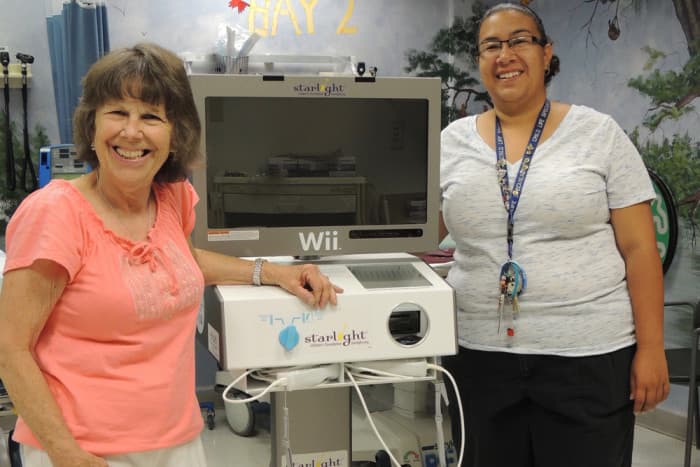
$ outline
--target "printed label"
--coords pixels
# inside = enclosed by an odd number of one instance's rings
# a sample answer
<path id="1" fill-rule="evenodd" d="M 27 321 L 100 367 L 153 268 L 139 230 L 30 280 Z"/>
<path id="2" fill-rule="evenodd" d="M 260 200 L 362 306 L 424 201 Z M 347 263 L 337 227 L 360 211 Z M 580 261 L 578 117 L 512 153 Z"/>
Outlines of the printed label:
<path id="1" fill-rule="evenodd" d="M 289 467 L 349 467 L 347 451 L 332 451 L 330 452 L 323 452 L 300 454 L 292 454 L 292 465 Z M 280 465 L 287 465 L 287 455 L 281 457 L 281 461 Z"/>
<path id="2" fill-rule="evenodd" d="M 225 229 L 208 229 L 208 241 L 257 241 L 260 237 L 260 233 L 258 230 L 242 231 L 237 231 Z"/>
<path id="3" fill-rule="evenodd" d="M 220 337 L 218 331 L 210 324 L 208 324 L 208 349 L 212 355 L 216 358 L 217 361 L 221 363 L 220 354 Z"/>

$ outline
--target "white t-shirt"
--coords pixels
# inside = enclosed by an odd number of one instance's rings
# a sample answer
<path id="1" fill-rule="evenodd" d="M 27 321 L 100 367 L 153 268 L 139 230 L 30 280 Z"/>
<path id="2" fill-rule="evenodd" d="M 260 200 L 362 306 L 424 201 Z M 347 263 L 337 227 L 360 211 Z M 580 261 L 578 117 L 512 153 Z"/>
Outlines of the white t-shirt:
<path id="1" fill-rule="evenodd" d="M 456 244 L 455 261 L 447 279 L 457 293 L 459 344 L 472 349 L 574 356 L 594 355 L 613 351 L 635 343 L 634 325 L 623 260 L 617 248 L 610 220 L 610 210 L 654 199 L 655 193 L 642 159 L 629 139 L 612 118 L 587 107 L 574 105 L 551 136 L 537 147 L 515 212 L 513 257 L 523 268 L 527 277 L 527 288 L 521 295 L 515 337 L 507 338 L 503 323 L 498 333 L 499 270 L 507 258 L 506 226 L 507 217 L 497 180 L 495 151 L 477 133 L 475 115 L 455 121 L 442 131 L 441 160 L 442 212 L 448 229 Z M 508 166 L 510 187 L 520 163 Z M 511 306 L 506 305 L 504 321 L 510 314 Z"/>

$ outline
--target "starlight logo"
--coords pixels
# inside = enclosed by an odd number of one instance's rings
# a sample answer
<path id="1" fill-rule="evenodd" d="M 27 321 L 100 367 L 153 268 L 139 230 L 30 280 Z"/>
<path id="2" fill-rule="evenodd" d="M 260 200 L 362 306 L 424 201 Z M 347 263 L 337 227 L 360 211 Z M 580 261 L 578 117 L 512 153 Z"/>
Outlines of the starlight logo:
<path id="1" fill-rule="evenodd" d="M 314 333 L 304 338 L 304 342 L 312 347 L 319 346 L 341 346 L 346 347 L 351 345 L 368 344 L 368 332 L 365 330 L 359 330 L 353 329 L 345 332 L 333 330 L 333 331 L 326 333 Z"/>
<path id="2" fill-rule="evenodd" d="M 296 456 L 292 462 L 291 467 L 343 467 L 347 466 L 346 454 L 340 453 L 343 455 L 333 455 L 321 458 L 312 457 L 301 461 L 297 461 L 296 457 L 303 457 L 301 456 Z M 287 465 L 285 457 L 282 457 L 282 461 L 283 465 Z"/>
<path id="3" fill-rule="evenodd" d="M 345 96 L 345 85 L 328 80 L 324 80 L 319 82 L 304 84 L 298 84 L 293 87 L 294 92 L 300 95 L 321 96 Z"/>

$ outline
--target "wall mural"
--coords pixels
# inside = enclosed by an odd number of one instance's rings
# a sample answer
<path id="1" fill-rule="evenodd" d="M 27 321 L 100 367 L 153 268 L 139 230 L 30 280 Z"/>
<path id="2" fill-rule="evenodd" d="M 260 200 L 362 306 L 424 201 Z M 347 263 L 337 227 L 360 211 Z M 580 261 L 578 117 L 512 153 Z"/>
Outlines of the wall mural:
<path id="1" fill-rule="evenodd" d="M 653 204 L 659 249 L 666 269 L 670 267 L 676 245 L 672 234 L 679 224 L 680 242 L 675 267 L 667 277 L 667 282 L 678 283 L 677 292 L 685 298 L 697 299 L 697 281 L 700 276 L 700 256 L 696 247 L 697 227 L 700 212 L 700 121 L 695 105 L 700 92 L 700 11 L 695 0 L 667 0 L 660 2 L 645 0 L 569 0 L 562 2 L 531 0 L 522 2 L 537 11 L 554 43 L 554 52 L 562 61 L 562 73 L 554 78 L 549 92 L 553 98 L 592 107 L 611 115 L 621 124 L 637 147 L 650 170 L 659 195 L 667 194 L 667 201 L 660 196 Z M 478 19 L 494 1 L 465 1 L 456 6 L 452 24 L 437 31 L 424 49 L 407 49 L 405 72 L 420 76 L 440 77 L 443 84 L 443 127 L 455 119 L 482 111 L 491 106 L 489 97 L 479 83 L 478 68 L 475 60 Z M 620 60 L 610 60 L 609 55 L 620 56 Z M 625 96 L 624 100 L 614 98 L 620 95 Z"/>
<path id="2" fill-rule="evenodd" d="M 668 184 L 679 206 L 680 238 L 678 252 L 667 278 L 671 282 L 682 283 L 677 277 L 695 274 L 695 282 L 679 289 L 684 296 L 698 297 L 696 284 L 700 278 L 700 253 L 692 243 L 700 212 L 700 115 L 696 109 L 700 90 L 700 13 L 695 0 L 522 0 L 540 14 L 561 60 L 561 71 L 548 87 L 551 98 L 589 106 L 613 116 L 630 135 L 648 164 Z M 237 48 L 247 37 L 259 36 L 250 54 L 346 56 L 378 68 L 378 76 L 416 75 L 439 76 L 443 83 L 443 123 L 467 114 L 480 112 L 491 104 L 480 83 L 473 57 L 476 17 L 496 0 L 376 0 L 234 0 L 164 1 L 107 0 L 112 49 L 143 41 L 154 41 L 175 51 L 205 58 L 226 53 L 227 28 L 235 31 Z M 57 126 L 53 107 L 45 19 L 40 5 L 27 21 L 13 21 L 11 17 L 0 18 L 0 29 L 6 32 L 11 50 L 24 50 L 36 56 L 30 100 L 32 128 L 38 125 L 35 138 L 57 143 Z M 21 0 L 6 0 L 8 11 L 20 11 L 26 4 Z M 20 126 L 17 94 L 13 94 L 13 123 Z"/>

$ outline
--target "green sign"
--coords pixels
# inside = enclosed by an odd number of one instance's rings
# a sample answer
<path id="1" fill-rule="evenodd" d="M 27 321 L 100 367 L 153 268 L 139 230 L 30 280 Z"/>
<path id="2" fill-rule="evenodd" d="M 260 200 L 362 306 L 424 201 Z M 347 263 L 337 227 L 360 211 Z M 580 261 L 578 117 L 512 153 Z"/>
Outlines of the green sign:
<path id="1" fill-rule="evenodd" d="M 677 216 L 675 204 L 671 191 L 662 179 L 654 172 L 649 169 L 649 173 L 656 193 L 656 198 L 651 204 L 654 226 L 655 226 L 657 247 L 662 261 L 664 274 L 670 266 L 674 256 L 677 242 L 678 232 Z"/>

